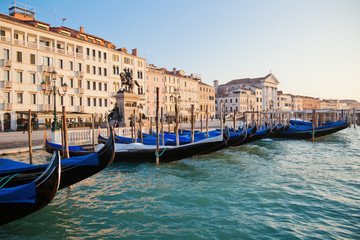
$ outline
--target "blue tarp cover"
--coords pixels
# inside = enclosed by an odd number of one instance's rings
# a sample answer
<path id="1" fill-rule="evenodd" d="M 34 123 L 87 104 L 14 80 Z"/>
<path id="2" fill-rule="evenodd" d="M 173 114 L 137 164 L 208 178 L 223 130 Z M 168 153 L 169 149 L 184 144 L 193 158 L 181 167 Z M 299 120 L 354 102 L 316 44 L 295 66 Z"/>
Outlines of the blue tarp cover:
<path id="1" fill-rule="evenodd" d="M 36 199 L 36 194 L 35 181 L 30 182 L 30 183 L 14 187 L 8 188 L 4 188 L 0 189 L 0 203 L 35 203 Z"/>
<path id="2" fill-rule="evenodd" d="M 48 164 L 36 165 L 29 164 L 16 161 L 10 159 L 0 158 L 0 173 L 7 173 L 11 174 L 27 170 L 36 169 L 40 169 L 45 168 L 49 165 Z M 72 157 L 67 159 L 61 160 L 61 165 L 74 165 L 78 166 L 91 165 L 98 165 L 99 161 L 97 153 L 91 153 L 93 154 L 83 155 L 85 156 Z"/>

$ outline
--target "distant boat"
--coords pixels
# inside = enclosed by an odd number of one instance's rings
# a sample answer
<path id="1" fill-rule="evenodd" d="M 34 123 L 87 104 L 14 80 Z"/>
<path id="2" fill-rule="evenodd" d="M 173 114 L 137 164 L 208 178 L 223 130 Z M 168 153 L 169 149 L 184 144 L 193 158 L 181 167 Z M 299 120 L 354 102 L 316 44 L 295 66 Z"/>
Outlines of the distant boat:
<path id="1" fill-rule="evenodd" d="M 287 130 L 280 133 L 276 135 L 276 137 L 285 138 L 304 139 L 308 139 L 312 138 L 312 122 L 296 121 L 291 120 L 293 121 L 290 121 L 290 126 Z M 347 119 L 336 122 L 326 123 L 319 126 L 314 129 L 314 137 L 318 137 L 323 136 L 339 131 L 348 127 L 349 127 L 350 123 L 348 119 Z"/>
<path id="2" fill-rule="evenodd" d="M 17 185 L 13 187 L 6 187 L 6 185 L 0 189 L 0 210 L 1 214 L 0 221 L 0 226 L 33 213 L 49 204 L 55 196 L 59 188 L 61 171 L 60 158 L 56 151 L 53 155 L 51 162 L 36 179 L 25 184 Z"/>

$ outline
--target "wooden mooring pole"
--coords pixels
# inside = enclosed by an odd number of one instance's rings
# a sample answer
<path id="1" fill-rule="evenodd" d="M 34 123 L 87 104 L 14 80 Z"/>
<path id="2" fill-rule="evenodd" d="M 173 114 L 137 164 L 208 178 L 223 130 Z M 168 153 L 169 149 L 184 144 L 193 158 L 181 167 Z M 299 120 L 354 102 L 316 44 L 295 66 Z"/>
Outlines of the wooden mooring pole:
<path id="1" fill-rule="evenodd" d="M 155 119 L 156 123 L 156 153 L 155 151 L 156 157 L 156 163 L 158 167 L 159 165 L 159 87 L 157 87 L 156 90 L 156 115 Z"/>
<path id="2" fill-rule="evenodd" d="M 140 138 L 141 143 L 143 143 L 143 139 L 142 128 L 142 116 L 140 112 L 139 115 L 139 124 Z"/>
<path id="3" fill-rule="evenodd" d="M 208 123 L 208 104 L 206 107 L 206 137 L 209 138 Z"/>
<path id="4" fill-rule="evenodd" d="M 70 157 L 69 154 L 68 141 L 67 134 L 67 130 L 66 115 L 65 106 L 62 106 L 63 125 L 63 130 L 64 152 L 64 158 L 68 158 Z M 93 130 L 93 148 L 95 152 L 94 134 L 94 128 Z"/>
<path id="5" fill-rule="evenodd" d="M 234 108 L 233 115 L 233 132 L 236 133 L 236 111 Z"/>
<path id="6" fill-rule="evenodd" d="M 94 152 L 95 150 L 95 126 L 94 122 L 95 122 L 94 114 L 92 114 L 92 147 Z M 65 109 L 65 106 L 63 106 L 63 109 Z M 66 119 L 64 119 L 65 121 L 66 124 Z"/>
<path id="7" fill-rule="evenodd" d="M 313 142 L 315 138 L 315 132 L 316 116 L 316 111 L 317 110 L 313 109 L 312 114 L 312 133 L 311 131 L 312 137 Z"/>
<path id="8" fill-rule="evenodd" d="M 164 137 L 164 120 L 163 107 L 161 107 L 161 130 L 162 142 L 162 146 L 166 145 L 165 144 Z"/>
<path id="9" fill-rule="evenodd" d="M 194 142 L 194 129 L 195 125 L 194 127 L 195 123 L 194 108 L 194 104 L 192 104 L 191 107 L 191 143 Z"/>
<path id="10" fill-rule="evenodd" d="M 176 146 L 179 146 L 179 113 L 178 109 L 179 111 L 177 104 L 175 104 L 175 121 L 176 119 L 175 128 L 176 142 Z"/>
<path id="11" fill-rule="evenodd" d="M 356 110 L 357 109 L 353 108 L 353 120 L 354 118 L 353 123 L 355 129 L 356 127 L 357 121 Z"/>
<path id="12" fill-rule="evenodd" d="M 29 159 L 31 165 L 32 163 L 32 156 L 33 152 L 32 151 L 32 127 L 31 114 L 31 110 L 29 110 L 28 125 L 28 134 L 29 150 Z"/>

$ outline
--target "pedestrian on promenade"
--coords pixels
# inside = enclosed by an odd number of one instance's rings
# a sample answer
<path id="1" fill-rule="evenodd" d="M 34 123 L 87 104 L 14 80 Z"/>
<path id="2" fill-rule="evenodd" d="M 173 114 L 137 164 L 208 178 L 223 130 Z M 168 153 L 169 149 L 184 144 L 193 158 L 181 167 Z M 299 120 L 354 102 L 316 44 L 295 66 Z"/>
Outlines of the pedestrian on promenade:
<path id="1" fill-rule="evenodd" d="M 26 131 L 28 130 L 28 123 L 26 120 L 24 123 L 23 130 L 23 135 L 25 132 Z"/>

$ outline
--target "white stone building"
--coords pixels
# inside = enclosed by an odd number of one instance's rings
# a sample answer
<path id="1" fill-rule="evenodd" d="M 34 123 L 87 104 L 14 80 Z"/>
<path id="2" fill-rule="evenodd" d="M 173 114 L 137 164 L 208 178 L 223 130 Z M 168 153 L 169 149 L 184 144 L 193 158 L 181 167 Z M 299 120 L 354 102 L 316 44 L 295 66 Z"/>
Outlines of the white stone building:
<path id="1" fill-rule="evenodd" d="M 132 70 L 134 79 L 139 82 L 140 87 L 133 90 L 141 95 L 139 106 L 141 111 L 145 104 L 144 88 L 145 80 L 145 59 L 137 56 L 137 52 L 135 48 L 130 55 L 125 48 L 117 49 L 112 43 L 101 38 L 84 32 L 84 28 L 80 27 L 80 31 L 64 27 L 52 27 L 46 23 L 35 20 L 35 12 L 33 8 L 19 7 L 13 4 L 9 9 L 9 15 L 0 13 L 0 118 L 2 130 L 15 130 L 21 125 L 26 112 L 31 109 L 41 123 L 49 124 L 52 120 L 52 113 L 54 106 L 54 97 L 46 95 L 49 91 L 44 92 L 41 88 L 41 83 L 46 82 L 48 91 L 53 83 L 50 72 L 57 71 L 56 86 L 59 87 L 65 83 L 69 86 L 66 96 L 56 96 L 57 110 L 61 112 L 61 105 L 65 106 L 70 118 L 74 121 L 84 120 L 84 113 L 95 113 L 98 119 L 103 119 L 106 113 L 113 108 L 115 101 L 114 95 L 121 86 L 119 74 L 124 68 Z"/>

